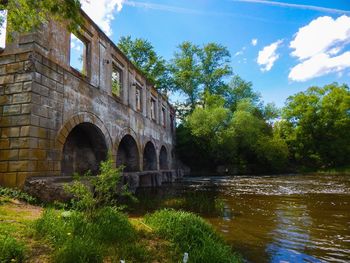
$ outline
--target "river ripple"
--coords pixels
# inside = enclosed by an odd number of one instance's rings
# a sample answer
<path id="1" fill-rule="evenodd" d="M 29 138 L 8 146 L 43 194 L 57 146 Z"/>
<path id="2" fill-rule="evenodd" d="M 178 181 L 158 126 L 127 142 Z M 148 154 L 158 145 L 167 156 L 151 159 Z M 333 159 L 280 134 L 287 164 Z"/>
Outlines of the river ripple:
<path id="1" fill-rule="evenodd" d="M 214 196 L 224 201 L 224 211 L 223 216 L 209 215 L 204 215 L 224 236 L 227 241 L 237 250 L 241 252 L 248 262 L 350 262 L 350 176 L 299 175 L 261 176 L 209 177 L 185 178 L 183 187 L 185 191 L 206 192 L 209 199 Z"/>

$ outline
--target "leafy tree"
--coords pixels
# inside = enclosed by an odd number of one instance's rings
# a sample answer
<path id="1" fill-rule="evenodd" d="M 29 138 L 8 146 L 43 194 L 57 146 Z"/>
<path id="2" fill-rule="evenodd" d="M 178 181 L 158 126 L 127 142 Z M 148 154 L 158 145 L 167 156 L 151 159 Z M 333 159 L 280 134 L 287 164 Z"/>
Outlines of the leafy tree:
<path id="1" fill-rule="evenodd" d="M 323 87 L 311 87 L 305 92 L 301 92 L 288 98 L 285 108 L 283 110 L 283 118 L 279 124 L 279 133 L 286 139 L 294 159 L 298 162 L 307 166 L 313 165 L 315 167 L 332 167 L 350 164 L 350 139 L 349 135 L 350 127 L 350 91 L 347 85 L 341 85 L 334 83 Z"/>
<path id="2" fill-rule="evenodd" d="M 189 106 L 190 112 L 193 111 L 200 97 L 200 90 L 201 76 L 199 58 L 199 47 L 189 42 L 184 42 L 178 46 L 178 51 L 175 52 L 174 57 L 171 62 L 171 70 L 173 74 L 175 88 L 180 91 L 186 95 L 188 100 L 183 107 Z"/>
<path id="3" fill-rule="evenodd" d="M 253 90 L 252 85 L 253 87 L 253 84 L 244 80 L 239 76 L 238 75 L 234 75 L 229 83 L 223 93 L 224 98 L 225 96 L 226 106 L 229 108 L 233 111 L 235 111 L 239 102 L 244 99 L 249 99 L 254 105 L 258 105 L 260 101 L 261 97 L 261 95 Z"/>
<path id="4" fill-rule="evenodd" d="M 132 39 L 130 35 L 125 37 L 121 37 L 118 43 L 118 46 L 120 49 L 130 60 L 148 79 L 154 83 L 157 89 L 166 93 L 172 86 L 171 82 L 170 71 L 168 66 L 165 60 L 160 56 L 158 56 L 152 44 L 148 41 L 140 38 Z"/>
<path id="5" fill-rule="evenodd" d="M 204 91 L 208 92 L 211 94 L 221 94 L 224 89 L 226 85 L 223 78 L 230 76 L 232 74 L 232 70 L 229 64 L 230 62 L 230 53 L 227 48 L 219 44 L 215 43 L 208 43 L 200 50 L 199 55 L 200 60 L 201 64 L 201 75 L 202 81 L 201 81 L 204 86 Z"/>
<path id="6" fill-rule="evenodd" d="M 82 21 L 81 15 L 80 13 L 81 1 L 77 0 L 39 0 L 41 1 L 33 0 L 6 0 L 4 1 L 0 1 L 0 9 L 4 10 L 8 10 L 7 22 L 8 32 L 29 32 L 48 22 L 52 18 L 65 23 L 71 31 L 77 30 Z M 2 25 L 4 21 L 4 17 L 3 14 L 0 18 L 0 24 Z"/>

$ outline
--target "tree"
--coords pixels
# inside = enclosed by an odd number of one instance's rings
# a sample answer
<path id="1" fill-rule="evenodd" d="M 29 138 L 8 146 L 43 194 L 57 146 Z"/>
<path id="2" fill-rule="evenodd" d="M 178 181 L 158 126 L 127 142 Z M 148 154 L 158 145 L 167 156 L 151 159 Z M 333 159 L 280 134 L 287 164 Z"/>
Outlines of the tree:
<path id="1" fill-rule="evenodd" d="M 252 85 L 253 87 L 253 84 L 244 80 L 239 76 L 238 75 L 234 75 L 224 91 L 223 90 L 223 95 L 225 98 L 226 102 L 226 106 L 232 110 L 233 111 L 235 111 L 239 102 L 244 99 L 248 99 L 252 102 L 251 103 L 257 106 L 260 103 L 261 95 L 253 90 Z"/>
<path id="2" fill-rule="evenodd" d="M 193 111 L 200 97 L 200 85 L 201 81 L 200 76 L 201 76 L 199 60 L 199 47 L 189 42 L 184 42 L 178 46 L 178 51 L 175 52 L 174 57 L 171 62 L 171 69 L 173 76 L 174 81 L 174 85 L 176 88 L 187 96 L 187 103 L 183 107 L 189 106 L 191 112 Z"/>
<path id="3" fill-rule="evenodd" d="M 43 24 L 48 23 L 49 20 L 53 18 L 66 24 L 69 29 L 73 31 L 77 30 L 82 21 L 81 13 L 80 12 L 81 4 L 79 0 L 43 0 L 39 1 L 35 0 L 8 0 L 0 2 L 0 9 L 4 10 L 8 10 L 7 21 L 8 32 L 21 32 L 19 33 L 29 32 L 39 27 Z M 3 13 L 0 19 L 0 24 L 2 25 L 4 21 L 4 15 Z"/>
<path id="4" fill-rule="evenodd" d="M 231 75 L 232 74 L 232 70 L 229 64 L 230 62 L 230 53 L 227 48 L 219 44 L 215 43 L 208 43 L 200 50 L 199 55 L 200 60 L 201 64 L 201 81 L 204 86 L 204 91 L 213 94 L 221 94 L 224 89 L 226 85 L 223 79 Z"/>
<path id="5" fill-rule="evenodd" d="M 165 93 L 170 90 L 172 85 L 171 80 L 169 68 L 165 60 L 160 56 L 158 56 L 152 44 L 148 41 L 140 38 L 132 39 L 130 35 L 125 37 L 121 37 L 118 43 L 118 46 L 120 49 L 137 68 L 155 85 L 157 89 Z"/>
<path id="6" fill-rule="evenodd" d="M 350 91 L 347 85 L 341 85 L 334 83 L 323 87 L 311 87 L 305 92 L 301 92 L 287 99 L 287 103 L 283 111 L 283 118 L 280 123 L 280 132 L 287 142 L 295 160 L 301 164 L 308 166 L 321 167 L 333 167 L 350 164 L 350 139 L 349 135 L 350 127 Z"/>

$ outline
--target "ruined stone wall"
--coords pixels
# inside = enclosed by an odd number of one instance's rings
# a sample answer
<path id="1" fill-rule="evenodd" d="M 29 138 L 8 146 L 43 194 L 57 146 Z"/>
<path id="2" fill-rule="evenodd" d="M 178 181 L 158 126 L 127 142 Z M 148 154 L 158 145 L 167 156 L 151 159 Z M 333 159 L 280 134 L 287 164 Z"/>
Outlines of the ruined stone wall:
<path id="1" fill-rule="evenodd" d="M 62 25 L 52 22 L 37 33 L 20 36 L 10 43 L 0 55 L 0 185 L 22 187 L 26 178 L 33 176 L 62 176 L 62 166 L 64 158 L 80 159 L 85 158 L 87 163 L 97 161 L 106 153 L 101 153 L 105 148 L 112 153 L 113 159 L 117 160 L 120 143 L 125 136 L 131 136 L 136 144 L 139 172 L 143 169 L 144 151 L 146 144 L 151 141 L 156 153 L 157 170 L 161 169 L 159 159 L 163 164 L 165 157 L 168 165 L 161 164 L 162 168 L 174 169 L 174 163 L 172 153 L 174 145 L 174 110 L 164 97 L 158 93 L 116 47 L 89 18 L 85 17 L 85 24 L 80 33 L 88 43 L 87 74 L 83 75 L 71 67 L 69 62 L 70 50 L 70 33 Z M 111 76 L 113 63 L 117 63 L 122 70 L 122 91 L 119 98 L 112 94 Z M 137 109 L 135 94 L 137 86 L 142 92 L 141 109 Z M 156 101 L 156 116 L 152 119 L 151 106 L 151 98 Z M 73 139 L 80 136 L 80 132 L 89 139 L 84 143 Z M 83 164 L 82 160 L 68 169 L 77 169 Z M 84 149 L 69 152 L 71 147 Z M 164 125 L 162 111 L 166 112 Z M 73 142 L 67 144 L 67 140 Z"/>

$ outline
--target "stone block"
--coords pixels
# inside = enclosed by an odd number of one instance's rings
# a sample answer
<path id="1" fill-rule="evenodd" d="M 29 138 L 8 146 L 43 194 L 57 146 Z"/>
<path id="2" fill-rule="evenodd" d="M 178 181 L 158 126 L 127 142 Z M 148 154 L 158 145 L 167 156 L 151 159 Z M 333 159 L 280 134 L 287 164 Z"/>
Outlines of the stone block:
<path id="1" fill-rule="evenodd" d="M 11 160 L 13 161 L 18 160 L 18 150 L 16 149 L 14 150 L 1 150 L 0 155 L 0 161 L 11 161 Z"/>
<path id="2" fill-rule="evenodd" d="M 5 116 L 12 115 L 16 115 L 21 113 L 21 105 L 7 105 L 3 107 L 3 115 Z"/>
<path id="3" fill-rule="evenodd" d="M 42 160 L 46 158 L 46 152 L 45 150 L 37 149 L 20 149 L 19 152 L 19 159 L 22 160 Z"/>
<path id="4" fill-rule="evenodd" d="M 17 83 L 8 85 L 7 86 L 5 90 L 5 94 L 8 94 L 21 93 L 23 88 L 23 83 Z"/>
<path id="5" fill-rule="evenodd" d="M 10 161 L 9 164 L 9 172 L 32 172 L 36 170 L 37 165 L 35 161 L 31 161 L 25 160 L 27 161 Z"/>
<path id="6" fill-rule="evenodd" d="M 31 113 L 31 111 L 32 105 L 30 104 L 21 104 L 21 113 L 23 114 L 27 114 Z"/>
<path id="7" fill-rule="evenodd" d="M 23 82 L 32 80 L 33 76 L 32 77 L 32 73 L 24 73 L 22 74 L 16 74 L 15 81 L 18 82 Z"/>
<path id="8" fill-rule="evenodd" d="M 24 68 L 24 63 L 22 62 L 18 62 L 14 63 L 8 64 L 6 66 L 6 73 L 9 74 L 13 73 L 22 72 Z"/>
<path id="9" fill-rule="evenodd" d="M 15 59 L 15 55 L 9 55 L 7 56 L 1 56 L 0 59 L 0 65 L 3 65 L 15 62 L 16 58 Z"/>
<path id="10" fill-rule="evenodd" d="M 0 149 L 2 150 L 11 148 L 10 147 L 10 139 L 0 139 Z"/>
<path id="11" fill-rule="evenodd" d="M 1 161 L 0 164 L 0 173 L 3 173 L 8 171 L 8 162 L 6 161 Z"/>
<path id="12" fill-rule="evenodd" d="M 20 133 L 20 128 L 18 127 L 11 127 L 7 128 L 3 128 L 1 132 L 1 138 L 2 138 L 19 137 Z"/>
<path id="13" fill-rule="evenodd" d="M 16 181 L 17 173 L 13 172 L 14 173 L 0 173 L 0 183 L 2 186 L 9 187 L 16 187 Z"/>
<path id="14" fill-rule="evenodd" d="M 0 76 L 0 85 L 9 84 L 13 83 L 14 81 L 14 75 L 6 75 L 4 76 Z"/>
<path id="15" fill-rule="evenodd" d="M 16 104 L 21 103 L 27 103 L 31 101 L 31 93 L 27 92 L 24 93 L 16 94 L 13 95 L 12 103 Z"/>

